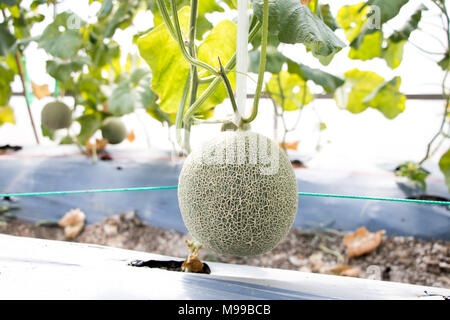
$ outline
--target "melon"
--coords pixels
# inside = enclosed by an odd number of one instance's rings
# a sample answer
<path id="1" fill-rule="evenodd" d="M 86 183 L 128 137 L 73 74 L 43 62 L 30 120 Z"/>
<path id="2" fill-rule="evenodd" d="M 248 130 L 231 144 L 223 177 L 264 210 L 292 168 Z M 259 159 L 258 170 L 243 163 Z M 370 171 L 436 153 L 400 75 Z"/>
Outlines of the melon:
<path id="1" fill-rule="evenodd" d="M 291 164 L 285 152 L 273 141 L 262 135 L 247 131 L 225 131 L 193 151 L 186 159 L 180 174 L 178 190 L 179 207 L 186 227 L 193 238 L 218 254 L 227 255 L 248 256 L 262 254 L 274 248 L 287 234 L 296 216 L 298 204 L 298 191 L 296 178 Z"/>
<path id="2" fill-rule="evenodd" d="M 72 113 L 69 107 L 65 103 L 58 101 L 47 103 L 42 110 L 41 115 L 41 120 L 44 127 L 51 130 L 55 130 L 59 129 L 68 128 L 72 121 Z"/>
<path id="3" fill-rule="evenodd" d="M 120 143 L 126 138 L 127 134 L 126 128 L 122 121 L 120 119 L 114 118 L 107 118 L 103 123 L 101 130 L 103 138 L 107 139 L 110 144 L 118 144 Z"/>

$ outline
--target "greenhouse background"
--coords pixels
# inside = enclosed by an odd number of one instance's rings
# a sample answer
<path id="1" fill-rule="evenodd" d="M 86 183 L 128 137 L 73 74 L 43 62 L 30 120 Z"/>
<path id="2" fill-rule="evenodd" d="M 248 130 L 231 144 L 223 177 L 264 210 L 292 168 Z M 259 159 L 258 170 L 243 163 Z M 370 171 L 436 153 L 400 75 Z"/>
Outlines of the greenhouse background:
<path id="1" fill-rule="evenodd" d="M 97 276 L 105 291 L 92 287 L 85 293 L 95 298 L 118 299 L 378 299 L 417 298 L 431 287 L 448 299 L 450 284 L 450 252 L 449 169 L 441 164 L 450 147 L 448 115 L 443 121 L 443 112 L 448 112 L 448 101 L 443 93 L 450 80 L 446 79 L 448 71 L 438 63 L 448 58 L 448 32 L 435 1 L 406 1 L 397 15 L 382 25 L 385 39 L 407 24 L 423 3 L 420 20 L 405 42 L 400 64 L 394 68 L 381 56 L 353 59 L 347 31 L 342 28 L 333 29 L 335 35 L 346 44 L 325 67 L 302 43 L 290 44 L 281 42 L 276 49 L 290 61 L 324 71 L 346 82 L 328 93 L 316 80 L 305 80 L 313 100 L 296 110 L 284 112 L 285 120 L 274 114 L 274 99 L 266 92 L 274 72 L 264 72 L 263 93 L 256 118 L 251 124 L 251 130 L 276 141 L 286 152 L 293 165 L 299 193 L 298 208 L 292 228 L 285 239 L 271 251 L 255 257 L 225 257 L 207 248 L 199 250 L 202 261 L 208 263 L 212 278 L 198 278 L 193 274 L 171 276 L 165 273 L 151 273 L 150 277 L 161 295 L 140 291 L 139 279 L 142 269 L 126 276 L 130 285 L 117 288 L 96 272 L 87 259 L 106 265 L 112 261 L 112 269 L 122 272 L 121 261 L 156 259 L 192 258 L 192 248 L 184 242 L 191 239 L 180 211 L 176 188 L 188 151 L 178 142 L 174 108 L 173 122 L 163 121 L 137 104 L 132 111 L 118 115 L 126 127 L 127 136 L 120 144 L 107 144 L 105 151 L 96 149 L 104 134 L 100 128 L 81 143 L 60 143 L 69 136 L 80 137 L 81 121 L 74 120 L 69 128 L 49 133 L 41 123 L 41 112 L 47 104 L 58 99 L 73 108 L 72 120 L 87 114 L 88 107 L 75 105 L 74 95 L 49 74 L 47 60 L 62 63 L 70 60 L 52 56 L 35 41 L 31 41 L 21 53 L 28 93 L 24 95 L 22 79 L 17 74 L 10 85 L 11 97 L 8 104 L 14 111 L 14 121 L 0 121 L 0 168 L 0 243 L 11 244 L 11 249 L 0 249 L 0 269 L 26 273 L 26 266 L 20 263 L 20 254 L 29 254 L 31 259 L 60 259 L 61 264 L 71 265 L 78 258 L 89 278 Z M 388 118 L 389 111 L 373 108 L 350 112 L 347 102 L 353 89 L 348 70 L 375 72 L 386 81 L 402 78 L 400 86 L 391 98 L 406 99 L 404 108 Z M 116 29 L 105 45 L 115 40 L 121 53 L 111 64 L 111 68 L 142 68 L 151 74 L 151 70 L 137 43 L 154 30 L 154 15 L 151 10 L 157 1 L 148 0 L 137 10 L 125 27 Z M 38 3 L 33 14 L 42 15 L 42 20 L 34 24 L 29 37 L 36 40 L 60 13 L 67 12 L 73 29 L 80 23 L 94 24 L 108 2 L 115 11 L 121 5 L 140 1 L 58 1 L 57 5 Z M 222 120 L 234 117 L 231 99 L 227 98 L 215 106 L 212 117 L 192 126 L 189 137 L 192 150 L 198 149 L 222 129 Z M 55 300 L 60 289 L 65 299 L 84 298 L 81 286 L 89 282 L 83 273 L 74 273 L 73 292 L 53 281 L 42 297 Z M 350 256 L 344 239 L 351 234 L 356 237 L 367 231 L 367 237 L 380 239 L 376 245 L 358 258 Z M 99 75 L 112 83 L 99 87 L 107 100 L 97 108 L 106 114 L 122 80 L 104 68 Z M 238 10 L 231 8 L 236 1 L 216 1 L 222 10 L 204 15 L 214 27 L 224 19 L 237 22 Z M 246 110 L 249 115 L 257 89 L 258 71 L 253 64 L 247 74 Z M 333 1 L 320 0 L 320 5 L 328 5 L 332 16 L 337 18 L 343 7 L 363 3 L 357 0 Z M 17 236 L 88 243 L 79 245 L 66 244 L 75 257 L 64 254 L 65 244 L 2 236 L 3 233 Z M 69 236 L 62 221 L 70 213 L 77 217 L 82 217 L 75 236 Z M 89 243 L 133 250 L 125 251 L 109 248 L 105 255 L 94 258 L 96 249 Z M 408 177 L 397 174 L 403 163 L 420 163 Z M 0 288 L 0 299 L 21 298 L 21 291 L 3 292 Z M 38 271 L 42 278 L 59 269 L 49 264 Z M 25 286 L 38 280 L 31 274 L 17 281 Z M 171 292 L 163 290 L 166 279 L 181 290 Z M 346 294 L 346 283 L 339 278 L 351 278 L 347 285 L 362 295 Z M 186 293 L 185 287 L 194 284 L 203 294 Z M 70 77 L 91 71 L 85 64 L 82 69 L 70 73 Z M 20 7 L 29 9 L 35 1 L 20 1 Z M 8 1 L 0 1 L 5 21 Z M 337 286 L 328 292 L 325 286 L 328 280 Z M 14 278 L 7 278 L 2 284 L 12 287 Z M 24 298 L 35 299 L 32 287 Z M 318 1 L 297 1 L 304 7 Z M 412 175 L 424 172 L 426 176 L 415 179 Z M 300 90 L 301 83 L 291 91 L 296 95 Z M 282 72 L 288 72 L 288 63 L 283 63 Z M 35 254 L 28 250 L 27 245 L 36 249 Z M 36 128 L 30 123 L 30 111 Z M 37 193 L 28 197 L 19 193 Z M 69 191 L 67 195 L 50 194 Z M 432 140 L 431 153 L 426 150 Z M 284 132 L 283 125 L 293 130 Z M 129 189 L 117 193 L 113 189 Z M 40 88 L 46 93 L 39 97 Z"/>

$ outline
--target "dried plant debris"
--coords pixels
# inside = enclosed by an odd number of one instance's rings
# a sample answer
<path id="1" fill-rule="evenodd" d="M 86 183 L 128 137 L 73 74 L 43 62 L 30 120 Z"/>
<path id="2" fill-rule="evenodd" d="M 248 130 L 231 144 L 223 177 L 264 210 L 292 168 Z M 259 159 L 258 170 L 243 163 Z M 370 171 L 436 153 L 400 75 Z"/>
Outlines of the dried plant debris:
<path id="1" fill-rule="evenodd" d="M 345 235 L 343 239 L 343 243 L 346 248 L 346 255 L 351 258 L 360 256 L 368 253 L 376 249 L 380 244 L 385 231 L 381 230 L 373 233 L 368 231 L 365 227 L 360 227 L 353 233 Z"/>
<path id="2" fill-rule="evenodd" d="M 34 95 L 39 100 L 43 98 L 51 95 L 50 90 L 49 92 L 48 86 L 47 84 L 39 85 L 33 82 L 31 83 L 32 87 L 32 91 Z"/>
<path id="3" fill-rule="evenodd" d="M 355 277 L 359 277 L 360 273 L 360 268 L 348 265 L 336 265 L 328 270 L 328 272 L 335 275 L 346 276 Z"/>
<path id="4" fill-rule="evenodd" d="M 86 142 L 86 152 L 90 155 L 91 155 L 95 152 L 94 151 L 97 153 L 101 153 L 105 150 L 108 143 L 108 140 L 104 139 L 97 139 L 96 137 L 95 145 L 89 141 Z"/>
<path id="5" fill-rule="evenodd" d="M 200 244 L 198 244 L 194 239 L 193 241 L 185 240 L 186 244 L 188 247 L 189 251 L 189 255 L 185 260 L 182 265 L 182 271 L 189 272 L 199 273 L 203 273 L 204 269 L 204 265 L 201 261 L 199 257 L 199 253 L 198 251 L 204 246 Z"/>
<path id="6" fill-rule="evenodd" d="M 408 237 L 385 235 L 377 249 L 368 254 L 350 259 L 345 255 L 346 249 L 342 241 L 346 232 L 331 229 L 328 225 L 326 230 L 301 230 L 293 227 L 284 240 L 270 252 L 256 256 L 242 257 L 217 255 L 205 248 L 199 251 L 198 256 L 206 268 L 206 261 L 239 264 L 262 267 L 286 269 L 307 272 L 313 271 L 346 276 L 356 276 L 359 268 L 359 278 L 390 281 L 437 287 L 450 288 L 450 279 L 448 266 L 450 262 L 450 241 L 432 239 L 425 240 Z M 86 225 L 75 241 L 83 243 L 97 244 L 176 257 L 180 257 L 179 261 L 171 262 L 163 261 L 149 262 L 148 266 L 182 272 L 181 267 L 186 256 L 186 240 L 191 238 L 187 235 L 179 232 L 152 227 L 143 222 L 134 211 L 129 211 L 107 217 L 101 223 Z M 66 240 L 63 229 L 46 226 L 37 226 L 18 218 L 7 222 L 0 222 L 0 233 L 47 239 Z M 335 253 L 339 253 L 346 260 L 341 262 Z"/>
<path id="7" fill-rule="evenodd" d="M 86 217 L 84 213 L 79 209 L 73 209 L 68 212 L 61 218 L 59 222 L 59 226 L 63 227 L 66 238 L 73 239 L 77 237 L 83 229 Z"/>

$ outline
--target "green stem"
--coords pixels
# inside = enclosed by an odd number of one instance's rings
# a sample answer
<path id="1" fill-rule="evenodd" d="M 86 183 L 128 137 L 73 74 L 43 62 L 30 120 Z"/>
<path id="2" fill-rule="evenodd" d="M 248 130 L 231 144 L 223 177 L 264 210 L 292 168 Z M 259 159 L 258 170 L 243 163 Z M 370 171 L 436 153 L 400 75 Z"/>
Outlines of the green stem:
<path id="1" fill-rule="evenodd" d="M 185 122 L 191 118 L 192 118 L 195 113 L 200 107 L 214 92 L 220 84 L 221 78 L 216 76 L 208 87 L 203 93 L 195 102 L 194 104 L 189 107 L 184 116 L 184 120 Z M 235 67 L 236 61 L 236 54 L 234 54 L 225 66 L 225 70 L 231 70 Z M 257 33 L 261 27 L 261 25 L 258 21 L 250 33 L 249 37 L 249 41 L 251 41 Z"/>
<path id="2" fill-rule="evenodd" d="M 232 106 L 234 112 L 238 112 L 238 110 L 234 95 L 231 84 L 228 78 L 221 62 L 220 57 L 218 57 L 220 68 L 220 75 L 226 87 L 228 95 L 230 99 Z"/>
<path id="3" fill-rule="evenodd" d="M 176 0 L 171 0 L 172 7 L 173 23 L 173 27 L 175 35 L 174 39 L 176 40 L 183 56 L 190 64 L 206 69 L 214 75 L 218 75 L 217 71 L 213 67 L 208 64 L 198 60 L 192 57 L 186 49 L 186 46 L 184 42 L 178 18 Z M 164 22 L 168 25 L 166 21 L 170 21 L 170 18 L 163 0 L 157 0 L 161 11 L 162 15 Z"/>
<path id="4" fill-rule="evenodd" d="M 190 78 L 189 74 L 186 80 L 185 85 L 183 91 L 182 98 L 181 98 L 177 113 L 175 125 L 176 127 L 176 140 L 179 145 L 182 146 L 183 144 L 181 137 L 181 130 L 183 127 L 183 117 L 186 105 L 190 84 Z"/>
<path id="5" fill-rule="evenodd" d="M 177 37 L 175 32 L 174 27 L 170 18 L 169 14 L 165 5 L 164 0 L 157 0 L 157 5 L 158 7 L 164 22 L 165 23 L 168 30 L 173 39 L 177 41 Z"/>
<path id="6" fill-rule="evenodd" d="M 264 77 L 265 68 L 266 64 L 266 53 L 268 38 L 268 33 L 269 11 L 269 7 L 268 0 L 264 0 L 263 15 L 262 30 L 261 51 L 260 58 L 260 62 L 258 74 L 257 86 L 254 98 L 252 112 L 249 118 L 242 118 L 241 121 L 243 123 L 249 123 L 253 121 L 256 117 L 258 112 L 259 101 L 261 94 Z"/>

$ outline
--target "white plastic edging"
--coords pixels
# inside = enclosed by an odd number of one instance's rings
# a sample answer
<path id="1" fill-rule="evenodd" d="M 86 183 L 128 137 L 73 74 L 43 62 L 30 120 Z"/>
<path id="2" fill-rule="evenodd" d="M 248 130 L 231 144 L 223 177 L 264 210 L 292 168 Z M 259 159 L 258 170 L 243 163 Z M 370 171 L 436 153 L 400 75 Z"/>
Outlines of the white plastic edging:
<path id="1" fill-rule="evenodd" d="M 207 262 L 213 272 L 209 275 L 178 272 L 156 269 L 131 267 L 127 263 L 134 260 L 171 260 L 176 258 L 141 252 L 87 244 L 0 235 L 0 299 L 423 299 L 441 299 L 445 296 L 450 296 L 450 290 L 438 288 L 354 278 L 300 272 L 294 271 Z"/>

